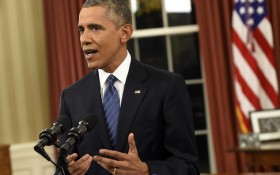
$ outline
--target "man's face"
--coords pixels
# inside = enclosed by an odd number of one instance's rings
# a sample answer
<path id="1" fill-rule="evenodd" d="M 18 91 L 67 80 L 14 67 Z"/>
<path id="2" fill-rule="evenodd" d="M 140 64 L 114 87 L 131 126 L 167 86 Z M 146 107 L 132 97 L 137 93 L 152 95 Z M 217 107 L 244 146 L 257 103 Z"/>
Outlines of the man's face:
<path id="1" fill-rule="evenodd" d="M 98 6 L 93 6 L 95 7 L 82 8 L 80 12 L 79 19 L 78 28 L 80 32 L 80 38 L 81 46 L 84 52 L 84 54 L 88 64 L 88 67 L 94 69 L 102 69 L 107 72 L 112 72 L 121 64 L 124 59 L 126 55 L 126 51 L 125 42 L 121 39 L 123 36 L 123 27 L 117 28 L 114 22 L 110 20 L 106 17 L 106 12 L 104 7 Z"/>

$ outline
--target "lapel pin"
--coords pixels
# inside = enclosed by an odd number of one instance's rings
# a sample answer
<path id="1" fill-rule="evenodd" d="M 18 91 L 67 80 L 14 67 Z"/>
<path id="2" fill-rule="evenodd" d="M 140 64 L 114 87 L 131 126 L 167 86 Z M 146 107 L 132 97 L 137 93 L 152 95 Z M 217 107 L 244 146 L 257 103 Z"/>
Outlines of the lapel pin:
<path id="1" fill-rule="evenodd" d="M 135 94 L 140 94 L 141 92 L 141 90 L 135 90 Z"/>

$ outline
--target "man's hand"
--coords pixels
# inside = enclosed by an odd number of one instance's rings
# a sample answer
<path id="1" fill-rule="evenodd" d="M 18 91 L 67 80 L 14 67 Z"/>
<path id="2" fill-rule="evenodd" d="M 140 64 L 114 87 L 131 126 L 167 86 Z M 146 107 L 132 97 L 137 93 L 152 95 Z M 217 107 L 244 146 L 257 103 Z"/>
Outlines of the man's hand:
<path id="1" fill-rule="evenodd" d="M 68 169 L 71 175 L 84 175 L 87 171 L 89 168 L 91 164 L 92 158 L 91 156 L 87 154 L 83 156 L 83 157 L 76 161 L 74 160 L 79 156 L 75 153 L 74 153 L 68 156 L 67 155 L 68 167 L 69 165 Z"/>
<path id="2" fill-rule="evenodd" d="M 104 156 L 94 156 L 93 158 L 97 163 L 110 172 L 115 175 L 128 175 L 126 174 L 133 175 L 149 175 L 148 167 L 147 164 L 141 161 L 138 155 L 138 150 L 137 152 L 136 144 L 134 138 L 134 136 L 131 132 L 128 137 L 129 150 L 127 154 L 115 151 L 110 150 L 102 149 L 98 152 Z M 112 157 L 110 158 L 106 158 L 108 157 Z"/>

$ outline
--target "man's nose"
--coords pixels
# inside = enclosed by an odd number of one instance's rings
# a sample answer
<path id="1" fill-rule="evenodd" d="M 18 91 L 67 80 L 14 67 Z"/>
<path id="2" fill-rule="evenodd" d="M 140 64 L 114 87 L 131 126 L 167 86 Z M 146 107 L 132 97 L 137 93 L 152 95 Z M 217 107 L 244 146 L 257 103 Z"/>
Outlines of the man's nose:
<path id="1" fill-rule="evenodd" d="M 88 31 L 85 30 L 80 36 L 80 41 L 82 45 L 86 45 L 91 43 L 92 42 L 92 38 Z"/>

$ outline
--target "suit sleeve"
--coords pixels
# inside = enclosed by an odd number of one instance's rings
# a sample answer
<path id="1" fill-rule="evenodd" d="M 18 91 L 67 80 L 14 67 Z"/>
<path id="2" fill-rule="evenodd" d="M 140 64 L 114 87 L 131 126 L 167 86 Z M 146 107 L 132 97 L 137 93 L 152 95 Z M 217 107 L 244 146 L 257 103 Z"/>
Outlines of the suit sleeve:
<path id="1" fill-rule="evenodd" d="M 189 95 L 183 77 L 179 76 L 175 76 L 175 78 L 171 82 L 165 95 L 163 112 L 165 125 L 164 128 L 164 149 L 171 155 L 166 160 L 150 161 L 146 162 L 152 175 L 156 174 L 157 175 L 194 175 L 199 174 L 198 163 L 198 155 L 196 145 L 194 130 L 194 124 Z"/>

